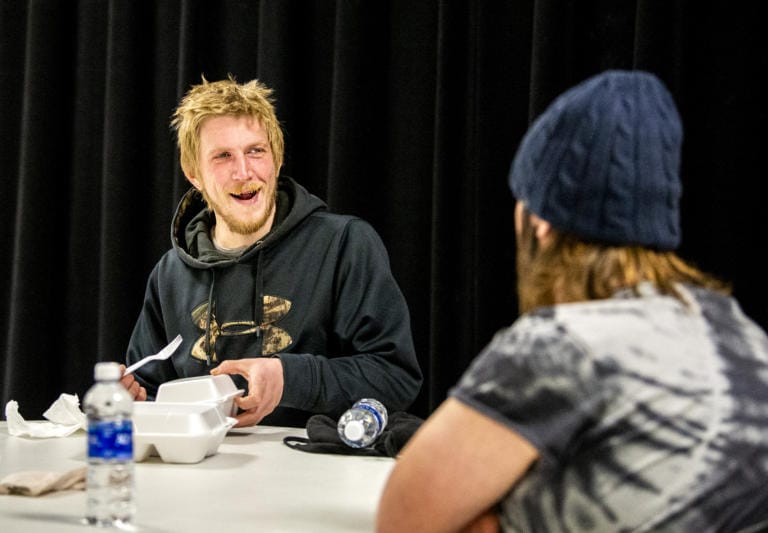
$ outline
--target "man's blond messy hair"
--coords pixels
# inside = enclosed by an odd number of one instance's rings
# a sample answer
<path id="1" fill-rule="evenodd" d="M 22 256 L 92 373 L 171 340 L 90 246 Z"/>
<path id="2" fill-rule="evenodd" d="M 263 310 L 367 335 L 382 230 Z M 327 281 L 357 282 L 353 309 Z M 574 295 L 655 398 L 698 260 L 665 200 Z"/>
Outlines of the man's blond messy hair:
<path id="1" fill-rule="evenodd" d="M 191 87 L 179 104 L 172 117 L 171 126 L 176 130 L 182 170 L 187 177 L 199 177 L 199 159 L 200 129 L 203 122 L 208 118 L 218 116 L 247 116 L 257 118 L 267 134 L 277 173 L 283 164 L 284 146 L 283 133 L 275 113 L 272 97 L 272 90 L 256 79 L 239 85 L 231 74 L 226 79 L 209 83 L 202 75 L 202 83 Z"/>

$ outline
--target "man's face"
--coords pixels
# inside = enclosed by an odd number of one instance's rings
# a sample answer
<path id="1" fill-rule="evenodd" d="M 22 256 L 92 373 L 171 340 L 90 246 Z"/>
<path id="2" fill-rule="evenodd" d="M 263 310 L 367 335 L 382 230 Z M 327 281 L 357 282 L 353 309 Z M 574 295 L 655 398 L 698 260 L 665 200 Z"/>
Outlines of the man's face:
<path id="1" fill-rule="evenodd" d="M 188 176 L 189 181 L 199 190 L 216 216 L 215 236 L 217 245 L 228 248 L 236 248 L 249 245 L 264 237 L 270 230 L 274 219 L 277 182 L 277 171 L 267 135 L 258 120 L 251 117 L 226 115 L 207 118 L 200 128 L 199 176 Z"/>

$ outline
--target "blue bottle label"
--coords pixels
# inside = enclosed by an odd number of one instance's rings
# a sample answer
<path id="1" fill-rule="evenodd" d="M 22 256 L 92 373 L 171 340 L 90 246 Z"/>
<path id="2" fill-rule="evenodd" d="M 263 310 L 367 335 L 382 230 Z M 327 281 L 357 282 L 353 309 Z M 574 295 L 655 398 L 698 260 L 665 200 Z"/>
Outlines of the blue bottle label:
<path id="1" fill-rule="evenodd" d="M 364 409 L 370 412 L 371 412 L 378 422 L 379 428 L 383 428 L 383 421 L 381 416 L 377 409 L 367 404 L 359 404 L 357 407 Z"/>
<path id="2" fill-rule="evenodd" d="M 133 454 L 132 424 L 130 420 L 120 420 L 122 421 L 98 422 L 89 424 L 88 431 L 88 457 L 107 460 L 117 460 L 121 461 L 132 460 Z"/>

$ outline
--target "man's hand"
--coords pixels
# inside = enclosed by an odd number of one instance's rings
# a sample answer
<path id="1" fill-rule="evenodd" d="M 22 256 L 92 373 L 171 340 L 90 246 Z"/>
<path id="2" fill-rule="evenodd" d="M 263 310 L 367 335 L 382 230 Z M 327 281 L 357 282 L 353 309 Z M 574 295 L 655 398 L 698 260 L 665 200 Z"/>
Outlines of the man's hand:
<path id="1" fill-rule="evenodd" d="M 147 398 L 147 393 L 145 388 L 139 384 L 132 373 L 127 375 L 123 375 L 120 381 L 121 383 L 131 395 L 135 401 L 145 401 Z M 121 364 L 121 371 L 125 372 L 126 366 Z"/>
<path id="2" fill-rule="evenodd" d="M 226 360 L 211 371 L 211 375 L 230 374 L 240 374 L 248 381 L 248 396 L 235 398 L 236 405 L 245 412 L 236 415 L 237 421 L 236 427 L 252 426 L 257 424 L 277 407 L 282 397 L 284 385 L 284 380 L 282 362 L 277 358 L 250 358 L 235 360 Z"/>

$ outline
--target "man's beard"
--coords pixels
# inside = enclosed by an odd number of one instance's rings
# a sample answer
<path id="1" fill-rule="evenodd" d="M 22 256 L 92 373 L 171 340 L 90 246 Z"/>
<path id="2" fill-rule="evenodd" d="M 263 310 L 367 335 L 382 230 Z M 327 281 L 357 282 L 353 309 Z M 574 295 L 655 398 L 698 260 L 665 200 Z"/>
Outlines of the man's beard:
<path id="1" fill-rule="evenodd" d="M 226 223 L 229 229 L 234 233 L 242 235 L 251 235 L 261 230 L 266 225 L 275 209 L 276 203 L 277 191 L 276 188 L 274 192 L 268 199 L 266 209 L 261 217 L 253 221 L 243 221 L 225 214 L 220 210 L 214 209 L 215 205 L 205 191 L 201 189 L 201 193 L 207 205 L 215 214 L 216 218 Z"/>

